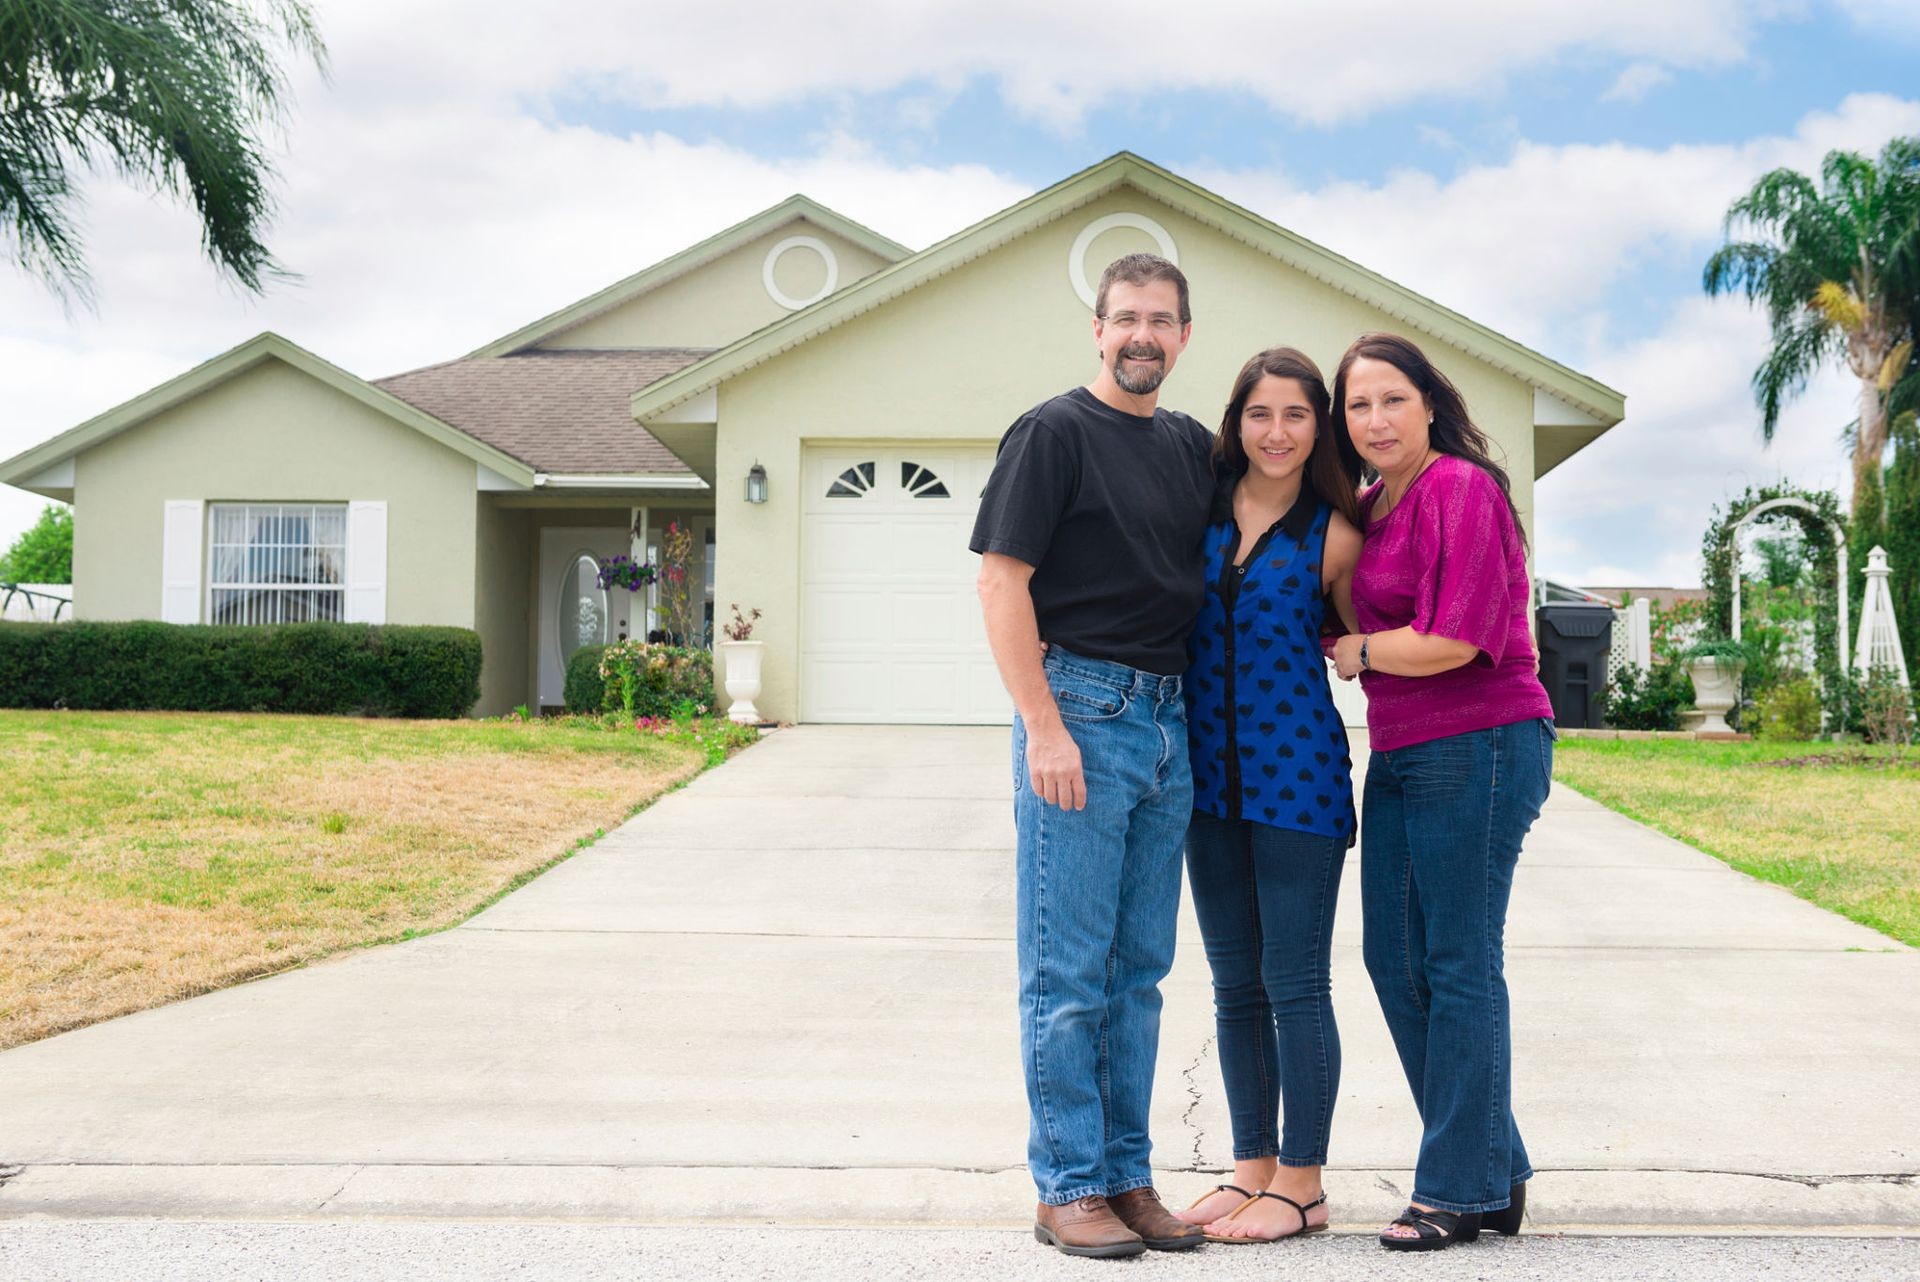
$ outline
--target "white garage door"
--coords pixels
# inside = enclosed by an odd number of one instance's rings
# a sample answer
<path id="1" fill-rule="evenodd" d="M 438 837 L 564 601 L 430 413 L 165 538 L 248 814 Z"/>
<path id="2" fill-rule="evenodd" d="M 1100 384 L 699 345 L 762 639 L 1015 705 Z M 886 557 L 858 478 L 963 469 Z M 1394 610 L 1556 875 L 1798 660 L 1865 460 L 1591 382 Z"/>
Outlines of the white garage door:
<path id="1" fill-rule="evenodd" d="M 979 562 L 967 545 L 995 447 L 898 445 L 874 448 L 814 448 L 806 453 L 802 545 L 801 718 L 812 722 L 1008 724 L 1013 713 L 987 646 L 974 587 Z"/>

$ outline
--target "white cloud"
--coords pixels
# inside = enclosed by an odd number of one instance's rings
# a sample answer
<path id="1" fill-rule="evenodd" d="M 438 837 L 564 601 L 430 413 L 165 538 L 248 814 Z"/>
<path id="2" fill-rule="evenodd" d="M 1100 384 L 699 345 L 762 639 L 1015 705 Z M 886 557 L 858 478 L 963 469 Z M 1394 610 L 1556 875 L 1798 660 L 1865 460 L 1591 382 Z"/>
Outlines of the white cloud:
<path id="1" fill-rule="evenodd" d="M 1431 95 L 1480 96 L 1497 92 L 1509 74 L 1566 58 L 1631 60 L 1689 69 L 1744 61 L 1756 25 L 1795 5 L 1789 0 L 1614 0 L 1606 6 L 1502 0 L 1436 6 L 1424 0 L 1374 0 L 1361 27 L 1351 6 L 1331 0 L 1276 5 L 1237 0 L 1188 5 L 1175 12 L 1151 0 L 1110 0 L 1095 10 L 1017 0 L 931 0 L 883 6 L 864 0 L 713 0 L 701 5 L 636 5 L 610 10 L 580 2 L 534 7 L 514 0 L 336 0 L 324 14 L 345 87 L 393 98 L 469 96 L 478 85 L 541 99 L 563 86 L 647 106 L 770 107 L 817 94 L 884 91 L 923 82 L 949 88 L 975 78 L 990 78 L 1016 109 L 1061 128 L 1074 128 L 1091 110 L 1173 89 L 1247 94 L 1298 120 L 1322 123 L 1352 119 Z"/>
<path id="2" fill-rule="evenodd" d="M 1642 61 L 1628 65 L 1601 96 L 1601 101 L 1638 102 L 1654 89 L 1672 82 L 1674 78 L 1672 71 L 1660 64 Z"/>
<path id="3" fill-rule="evenodd" d="M 1920 101 L 1856 94 L 1831 111 L 1809 113 L 1790 136 L 1761 138 L 1738 144 L 1639 147 L 1618 143 L 1551 146 L 1522 142 L 1503 164 L 1475 166 L 1446 181 L 1418 169 L 1398 171 L 1380 184 L 1341 183 L 1305 190 L 1268 171 L 1195 169 L 1189 177 L 1446 305 L 1523 341 L 1566 351 L 1559 337 L 1569 323 L 1588 319 L 1610 289 L 1643 265 L 1680 258 L 1696 283 L 1705 244 L 1716 244 L 1724 211 L 1762 172 L 1781 165 L 1812 171 L 1826 151 L 1839 146 L 1874 150 L 1894 134 L 1920 132 Z"/>
<path id="4" fill-rule="evenodd" d="M 345 0 L 327 11 L 338 85 L 306 89 L 289 147 L 275 250 L 307 279 L 257 300 L 220 285 L 197 253 L 193 218 L 105 180 L 92 185 L 88 243 L 101 291 L 99 314 L 68 316 L 29 279 L 0 274 L 0 458 L 57 433 L 267 327 L 370 377 L 457 354 L 582 296 L 798 189 L 910 245 L 926 244 L 1030 193 L 1028 186 L 980 164 L 900 165 L 835 135 L 779 161 L 657 132 L 623 137 L 557 122 L 533 109 L 564 76 L 599 77 L 619 93 L 676 101 L 771 102 L 831 81 L 843 88 L 918 78 L 935 100 L 993 66 L 1034 103 L 1052 94 L 1067 113 L 1108 93 L 1157 91 L 1159 79 L 1113 87 L 1113 67 L 1138 67 L 1134 6 L 1124 2 L 1065 42 L 1014 38 L 1057 20 L 1037 10 L 996 29 L 1011 8 L 992 0 L 965 9 L 909 5 L 862 16 L 816 7 L 817 29 L 784 10 L 752 13 L 738 5 L 652 28 L 624 13 L 594 17 L 480 0 L 385 7 Z M 1775 451 L 1758 454 L 1745 380 L 1765 347 L 1764 326 L 1739 303 L 1693 300 L 1663 316 L 1609 314 L 1608 293 L 1646 269 L 1667 272 L 1666 296 L 1690 295 L 1727 203 L 1767 167 L 1810 167 L 1833 145 L 1873 149 L 1894 132 L 1920 132 L 1920 102 L 1862 95 L 1804 118 L 1791 135 L 1717 146 L 1517 145 L 1507 160 L 1443 179 L 1410 169 L 1376 183 L 1300 188 L 1269 172 L 1188 169 L 1188 176 L 1423 293 L 1616 385 L 1629 394 L 1629 422 L 1542 484 L 1555 509 L 1541 529 L 1542 565 L 1571 573 L 1607 564 L 1685 580 L 1707 507 L 1746 473 L 1837 467 L 1833 395 L 1820 383 L 1790 413 Z M 1430 69 L 1467 45 L 1452 12 L 1408 5 L 1378 15 L 1382 39 L 1355 51 L 1335 40 L 1276 78 L 1272 45 L 1246 37 L 1271 10 L 1154 27 L 1154 76 L 1246 85 L 1257 64 L 1270 101 L 1339 115 L 1365 99 L 1333 93 L 1310 109 L 1300 85 L 1372 84 L 1376 104 L 1433 88 Z M 1601 22 L 1502 0 L 1484 12 L 1509 23 L 1523 53 L 1591 46 L 1670 65 L 1735 56 L 1755 5 L 1658 6 L 1623 0 Z M 0 489 L 0 540 L 27 526 L 40 506 L 38 497 Z M 1459 56 L 1484 79 L 1514 61 L 1470 48 Z M 1559 516 L 1576 508 L 1616 522 L 1605 537 Z M 1331 20 L 1319 5 L 1297 13 L 1296 39 Z M 731 29 L 737 45 L 718 58 L 697 43 Z M 494 30 L 492 40 L 444 40 L 446 31 Z M 1408 31 L 1434 42 L 1418 58 L 1405 54 Z"/>
<path id="5" fill-rule="evenodd" d="M 1866 34 L 1876 37 L 1896 36 L 1911 39 L 1920 38 L 1920 6 L 1915 5 L 1912 0 L 1837 0 L 1838 6 Z"/>
<path id="6" fill-rule="evenodd" d="M 1691 298 L 1676 308 L 1658 332 L 1591 355 L 1581 368 L 1629 394 L 1628 419 L 1539 483 L 1538 565 L 1563 581 L 1610 584 L 1691 585 L 1701 581 L 1700 542 L 1711 512 L 1751 486 L 1788 479 L 1802 487 L 1835 489 L 1844 503 L 1852 483 L 1837 431 L 1856 411 L 1857 386 L 1839 370 L 1821 375 L 1786 409 L 1771 445 L 1763 445 L 1748 379 L 1768 344 L 1766 320 L 1737 299 Z"/>

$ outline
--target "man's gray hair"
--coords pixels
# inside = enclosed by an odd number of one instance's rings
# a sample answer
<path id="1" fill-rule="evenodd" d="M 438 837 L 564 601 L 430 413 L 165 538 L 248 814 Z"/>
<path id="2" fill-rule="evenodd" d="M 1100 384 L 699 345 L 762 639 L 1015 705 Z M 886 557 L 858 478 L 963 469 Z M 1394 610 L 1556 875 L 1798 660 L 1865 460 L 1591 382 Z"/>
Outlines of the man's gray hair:
<path id="1" fill-rule="evenodd" d="M 1191 323 L 1188 279 L 1173 262 L 1156 254 L 1137 253 L 1124 256 L 1111 262 L 1102 273 L 1097 290 L 1094 311 L 1096 317 L 1104 319 L 1107 313 L 1107 299 L 1110 286 L 1118 281 L 1134 285 L 1145 285 L 1155 281 L 1170 281 L 1176 286 L 1178 299 L 1178 319 L 1183 326 Z"/>

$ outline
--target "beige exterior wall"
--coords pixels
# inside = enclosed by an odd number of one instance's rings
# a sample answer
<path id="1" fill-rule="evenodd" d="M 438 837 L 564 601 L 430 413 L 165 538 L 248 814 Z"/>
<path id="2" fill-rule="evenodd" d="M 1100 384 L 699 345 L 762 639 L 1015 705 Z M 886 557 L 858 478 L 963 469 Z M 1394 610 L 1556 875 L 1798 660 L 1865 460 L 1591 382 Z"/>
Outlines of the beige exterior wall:
<path id="1" fill-rule="evenodd" d="M 1167 228 L 1192 287 L 1195 322 L 1191 344 L 1163 391 L 1161 403 L 1215 425 L 1240 364 L 1263 347 L 1285 343 L 1302 349 L 1330 375 L 1352 338 L 1375 328 L 1410 332 L 1460 388 L 1477 420 L 1505 452 L 1523 515 L 1531 512 L 1533 456 L 1531 387 L 1130 188 L 1124 188 L 745 373 L 720 388 L 717 453 L 718 601 L 762 607 L 765 695 L 756 703 L 771 718 L 797 717 L 801 453 L 805 443 L 865 439 L 993 441 L 1028 407 L 1098 373 L 1089 312 L 1070 285 L 1066 256 L 1081 229 L 1108 212 L 1142 212 Z M 1089 279 L 1120 254 L 1154 247 L 1146 233 L 1121 228 L 1096 238 L 1086 255 Z M 769 502 L 746 505 L 739 482 L 756 458 L 770 473 Z"/>
<path id="2" fill-rule="evenodd" d="M 532 705 L 533 663 L 529 648 L 533 633 L 531 602 L 532 560 L 528 510 L 502 507 L 486 496 L 477 496 L 477 533 L 474 596 L 475 627 L 481 637 L 483 650 L 482 695 L 473 715 L 499 716 L 522 704 Z"/>
<path id="3" fill-rule="evenodd" d="M 161 613 L 163 511 L 165 500 L 324 502 L 386 500 L 388 507 L 387 620 L 392 623 L 474 626 L 475 463 L 279 361 L 268 361 L 78 455 L 76 462 L 74 592 L 85 618 L 101 620 L 158 619 Z"/>
<path id="4" fill-rule="evenodd" d="M 790 313 L 766 291 L 762 272 L 768 253 L 785 238 L 802 235 L 817 238 L 831 247 L 838 264 L 837 288 L 844 288 L 887 264 L 884 259 L 803 218 L 748 243 L 695 270 L 538 344 L 545 348 L 596 348 L 661 346 L 722 347 Z M 782 254 L 775 266 L 775 284 L 788 298 L 805 300 L 816 294 L 825 280 L 825 266 L 819 255 L 802 246 Z"/>

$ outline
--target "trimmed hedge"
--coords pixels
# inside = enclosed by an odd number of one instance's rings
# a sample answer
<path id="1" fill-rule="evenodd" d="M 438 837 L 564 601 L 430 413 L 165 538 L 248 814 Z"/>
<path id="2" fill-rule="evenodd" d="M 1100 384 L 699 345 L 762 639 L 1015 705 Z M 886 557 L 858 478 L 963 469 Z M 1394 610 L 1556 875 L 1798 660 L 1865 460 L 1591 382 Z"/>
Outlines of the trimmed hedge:
<path id="1" fill-rule="evenodd" d="M 314 623 L 251 627 L 134 622 L 0 623 L 0 707 L 116 710 L 239 711 L 435 718 L 464 717 L 480 698 L 481 642 L 475 631 L 449 627 Z"/>
<path id="2" fill-rule="evenodd" d="M 606 646 L 583 646 L 574 652 L 568 661 L 564 687 L 564 705 L 569 714 L 597 714 L 603 710 L 605 703 L 605 683 L 600 674 L 600 662 Z"/>

